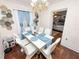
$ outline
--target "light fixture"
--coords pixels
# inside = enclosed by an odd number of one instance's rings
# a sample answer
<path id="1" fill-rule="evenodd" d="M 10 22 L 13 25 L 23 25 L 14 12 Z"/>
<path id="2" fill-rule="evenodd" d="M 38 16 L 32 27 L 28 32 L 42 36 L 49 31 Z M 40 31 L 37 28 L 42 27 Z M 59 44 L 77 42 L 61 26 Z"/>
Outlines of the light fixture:
<path id="1" fill-rule="evenodd" d="M 47 9 L 48 5 L 48 4 L 47 0 L 32 0 L 31 5 L 33 9 L 33 11 L 38 12 L 42 11 L 43 10 Z"/>

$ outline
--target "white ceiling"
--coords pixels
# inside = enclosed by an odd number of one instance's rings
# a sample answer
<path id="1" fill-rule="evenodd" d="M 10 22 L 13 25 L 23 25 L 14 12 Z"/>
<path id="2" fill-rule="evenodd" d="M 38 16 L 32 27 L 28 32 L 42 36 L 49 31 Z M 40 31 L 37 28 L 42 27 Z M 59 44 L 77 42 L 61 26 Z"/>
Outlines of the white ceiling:
<path id="1" fill-rule="evenodd" d="M 61 1 L 62 0 L 48 0 L 49 4 L 49 5 L 53 3 Z M 28 4 L 30 4 L 31 0 L 21 0 L 27 3 Z"/>
<path id="2" fill-rule="evenodd" d="M 3 1 L 8 1 L 14 3 L 25 5 L 26 5 L 30 6 L 31 0 L 5 0 Z M 48 0 L 49 4 L 50 5 L 56 2 L 62 1 L 60 0 Z"/>

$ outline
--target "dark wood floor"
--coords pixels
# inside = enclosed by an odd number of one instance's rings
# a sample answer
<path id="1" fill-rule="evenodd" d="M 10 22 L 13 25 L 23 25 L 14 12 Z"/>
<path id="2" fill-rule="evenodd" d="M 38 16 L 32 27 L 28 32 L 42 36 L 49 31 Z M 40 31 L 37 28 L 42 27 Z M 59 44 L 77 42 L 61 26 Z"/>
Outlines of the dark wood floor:
<path id="1" fill-rule="evenodd" d="M 26 55 L 20 51 L 20 48 L 17 44 L 16 46 L 12 48 L 12 51 L 6 54 L 5 55 L 5 59 L 25 59 L 25 57 Z"/>
<path id="2" fill-rule="evenodd" d="M 79 53 L 77 53 L 64 47 L 60 45 L 59 45 L 52 54 L 53 59 L 79 59 Z M 5 59 L 25 59 L 26 56 L 24 52 L 23 54 L 20 50 L 20 48 L 17 44 L 15 47 L 13 47 L 12 51 L 6 54 L 5 55 Z M 39 55 L 35 54 L 32 59 L 46 59 L 45 58 L 41 53 L 41 58 L 39 57 L 37 58 L 37 56 Z M 54 55 L 53 56 L 53 54 L 54 54 Z"/>

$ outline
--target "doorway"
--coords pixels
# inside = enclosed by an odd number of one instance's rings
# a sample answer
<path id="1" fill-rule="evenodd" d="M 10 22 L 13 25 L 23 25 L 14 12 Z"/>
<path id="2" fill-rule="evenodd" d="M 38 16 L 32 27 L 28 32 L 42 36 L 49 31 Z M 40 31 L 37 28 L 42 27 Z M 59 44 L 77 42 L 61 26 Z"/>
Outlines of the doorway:
<path id="1" fill-rule="evenodd" d="M 62 35 L 64 27 L 66 17 L 67 9 L 66 10 L 62 10 L 56 11 L 53 12 L 53 30 L 52 28 L 53 35 L 55 38 L 62 37 Z"/>

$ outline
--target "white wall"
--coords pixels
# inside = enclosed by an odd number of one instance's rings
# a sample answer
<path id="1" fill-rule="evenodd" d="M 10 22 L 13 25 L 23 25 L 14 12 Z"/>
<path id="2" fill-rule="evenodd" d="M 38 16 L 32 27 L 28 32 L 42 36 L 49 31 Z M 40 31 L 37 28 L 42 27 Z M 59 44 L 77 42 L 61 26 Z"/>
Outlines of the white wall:
<path id="1" fill-rule="evenodd" d="M 67 18 L 66 21 L 64 29 L 64 31 L 61 44 L 77 52 L 79 52 L 79 45 L 78 47 L 79 43 L 79 34 L 78 36 L 79 30 L 79 25 L 78 27 L 79 23 L 79 16 L 78 12 L 79 14 L 79 9 L 78 4 L 79 6 L 79 0 L 74 0 L 70 2 L 68 8 Z M 67 39 L 67 40 L 66 41 L 66 39 Z"/>
<path id="2" fill-rule="evenodd" d="M 17 9 L 17 10 L 25 10 L 26 11 L 30 10 L 30 8 L 28 6 L 25 5 L 25 6 L 21 4 L 23 2 L 17 4 L 16 2 L 11 2 L 11 1 L 10 2 L 8 0 L 0 0 L 0 5 L 6 5 L 10 9 L 13 11 L 13 9 Z M 13 15 L 14 24 L 13 24 L 13 30 L 12 30 L 14 33 L 17 33 L 18 35 L 19 29 L 18 30 L 19 26 L 18 26 L 18 19 L 16 18 L 17 15 L 16 15 L 16 13 L 12 12 Z M 2 40 L 0 40 L 0 59 L 4 59 L 4 55 L 3 55 L 3 48 L 2 48 L 3 46 L 2 46 Z M 16 16 L 15 15 L 16 15 Z"/>
<path id="3" fill-rule="evenodd" d="M 16 13 L 18 13 L 13 10 L 15 9 L 16 10 L 20 10 L 31 11 L 29 7 L 29 6 L 24 5 L 20 4 L 23 2 L 18 3 L 18 4 L 15 2 L 13 2 L 5 0 L 1 0 L 1 4 L 0 5 L 5 5 L 10 9 L 12 10 L 13 18 L 14 22 L 13 26 L 13 30 L 11 30 L 15 33 L 20 34 L 18 33 L 19 31 L 19 23 L 17 15 L 18 16 Z"/>
<path id="4" fill-rule="evenodd" d="M 4 59 L 3 47 L 2 43 L 1 34 L 0 35 L 0 59 Z M 1 18 L 1 11 L 0 13 L 0 20 Z M 1 26 L 0 28 L 1 30 Z M 1 33 L 1 32 L 0 31 L 0 33 Z"/>
<path id="5" fill-rule="evenodd" d="M 41 12 L 39 16 L 39 26 L 46 28 L 48 27 L 51 28 L 52 22 L 51 23 L 52 19 L 50 18 L 50 16 L 51 18 L 50 13 L 48 10 L 44 10 L 46 11 Z"/>
<path id="6" fill-rule="evenodd" d="M 46 11 L 41 13 L 41 15 L 40 19 L 41 17 L 40 22 L 40 26 L 47 27 L 53 28 L 52 27 L 53 22 L 52 24 L 53 20 L 52 13 L 55 11 L 65 9 L 66 7 L 67 11 L 67 14 L 65 23 L 64 30 L 62 38 L 61 44 L 77 52 L 79 52 L 79 45 L 78 47 L 79 43 L 79 34 L 78 36 L 79 30 L 79 25 L 78 27 L 79 23 L 79 13 L 78 15 L 79 11 L 79 0 L 60 0 L 60 2 L 58 1 L 57 3 L 57 1 L 50 6 L 49 5 L 49 9 Z M 66 39 L 67 37 L 67 41 Z"/>

